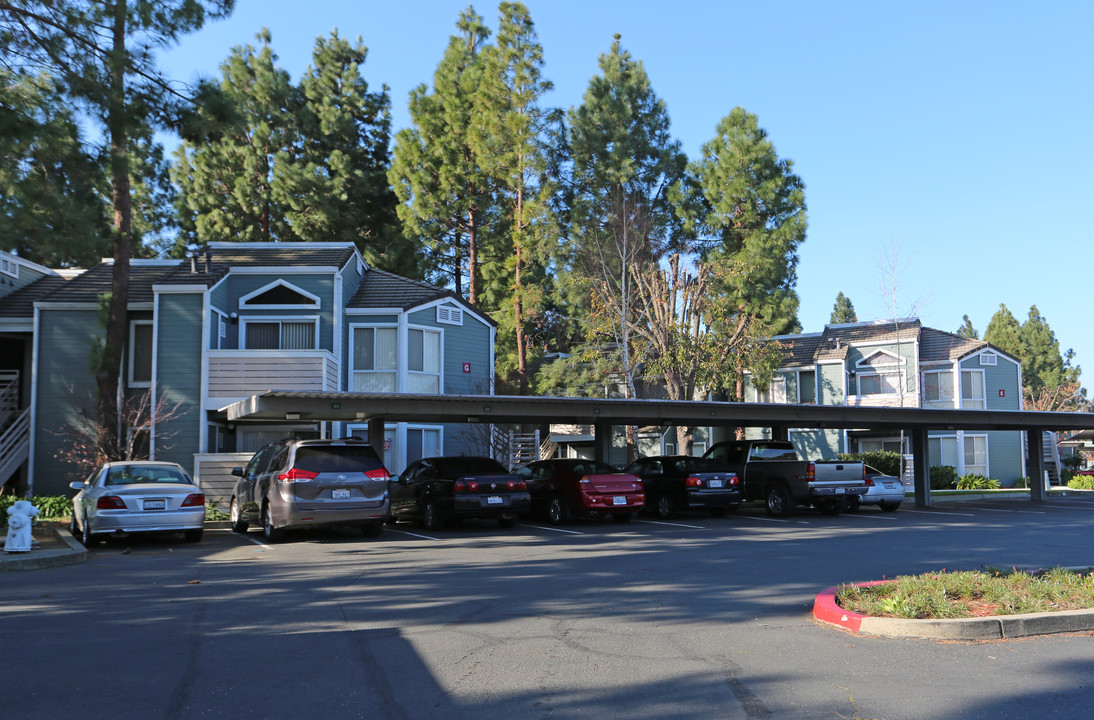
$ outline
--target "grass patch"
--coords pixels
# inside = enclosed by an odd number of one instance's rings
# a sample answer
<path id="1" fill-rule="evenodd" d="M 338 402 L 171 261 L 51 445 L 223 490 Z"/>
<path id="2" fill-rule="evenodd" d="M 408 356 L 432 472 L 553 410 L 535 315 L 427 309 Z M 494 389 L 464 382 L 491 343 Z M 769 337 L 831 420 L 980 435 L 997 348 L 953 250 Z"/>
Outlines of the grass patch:
<path id="1" fill-rule="evenodd" d="M 915 619 L 964 618 L 1094 608 L 1094 568 L 1079 571 L 1057 568 L 1029 572 L 1013 569 L 987 568 L 979 571 L 940 572 L 898 577 L 872 586 L 842 585 L 836 589 L 836 602 L 844 609 L 870 616 Z"/>

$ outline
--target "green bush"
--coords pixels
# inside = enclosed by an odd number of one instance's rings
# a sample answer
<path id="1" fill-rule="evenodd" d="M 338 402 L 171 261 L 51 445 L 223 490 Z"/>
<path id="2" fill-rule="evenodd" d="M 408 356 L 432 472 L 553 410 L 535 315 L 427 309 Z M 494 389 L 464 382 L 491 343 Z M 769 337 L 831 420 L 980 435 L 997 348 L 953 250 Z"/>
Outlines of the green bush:
<path id="1" fill-rule="evenodd" d="M 1083 464 L 1084 459 L 1081 455 L 1073 454 L 1061 456 L 1060 461 L 1064 467 L 1074 470 L 1079 469 Z"/>
<path id="2" fill-rule="evenodd" d="M 220 504 L 224 499 L 222 496 L 211 500 L 207 498 L 205 508 L 205 520 L 210 521 L 221 521 L 231 519 L 228 513 L 220 509 Z"/>
<path id="3" fill-rule="evenodd" d="M 875 468 L 885 474 L 900 477 L 902 456 L 898 452 L 886 451 L 870 451 L 859 453 L 842 453 L 837 456 L 839 460 L 851 462 L 862 462 Z"/>
<path id="4" fill-rule="evenodd" d="M 956 470 L 953 466 L 939 465 L 929 467 L 930 483 L 931 490 L 947 490 L 955 488 L 957 477 Z"/>
<path id="5" fill-rule="evenodd" d="M 1071 468 L 1065 468 L 1061 470 L 1060 476 L 1061 484 L 1065 485 L 1069 485 L 1070 481 L 1076 476 L 1076 471 Z"/>
<path id="6" fill-rule="evenodd" d="M 1090 490 L 1094 490 L 1094 476 L 1086 475 L 1074 475 L 1067 484 L 1067 487 L 1074 489 Z"/>
<path id="7" fill-rule="evenodd" d="M 31 503 L 39 510 L 38 519 L 55 519 L 70 516 L 72 507 L 70 498 L 63 496 L 37 496 L 30 499 Z M 12 494 L 0 495 L 0 529 L 7 529 L 7 509 L 13 505 L 16 501 L 26 499 Z"/>
<path id="8" fill-rule="evenodd" d="M 956 484 L 957 489 L 962 490 L 978 490 L 999 489 L 1000 485 L 999 481 L 979 474 L 968 474 L 960 477 Z"/>

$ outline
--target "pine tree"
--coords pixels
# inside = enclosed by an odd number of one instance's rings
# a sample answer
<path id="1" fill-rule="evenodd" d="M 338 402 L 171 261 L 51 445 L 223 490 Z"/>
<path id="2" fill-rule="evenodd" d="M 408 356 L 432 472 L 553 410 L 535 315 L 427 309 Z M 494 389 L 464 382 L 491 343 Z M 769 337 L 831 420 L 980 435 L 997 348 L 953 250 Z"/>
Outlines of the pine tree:
<path id="1" fill-rule="evenodd" d="M 1046 319 L 1040 314 L 1036 306 L 1031 306 L 1026 322 L 1022 324 L 1019 333 L 1022 345 L 1023 377 L 1025 385 L 1029 393 L 1036 395 L 1043 389 L 1053 390 L 1065 382 L 1077 382 L 1079 373 L 1078 368 L 1070 368 L 1071 350 L 1068 351 L 1069 358 L 1066 364 L 1058 342 Z"/>
<path id="2" fill-rule="evenodd" d="M 961 327 L 954 333 L 960 337 L 970 339 L 979 339 L 979 332 L 974 328 L 968 315 L 967 314 L 963 316 L 963 321 Z"/>
<path id="3" fill-rule="evenodd" d="M 87 118 L 100 124 L 105 143 L 113 214 L 112 253 L 114 259 L 103 350 L 96 359 L 95 375 L 98 392 L 96 418 L 103 430 L 101 453 L 108 459 L 120 456 L 117 402 L 122 353 L 126 335 L 130 261 L 133 250 L 133 223 L 131 141 L 134 129 L 177 115 L 179 102 L 188 101 L 159 74 L 154 62 L 154 49 L 172 44 L 183 34 L 197 30 L 206 20 L 230 14 L 234 0 L 13 0 L 0 5 L 0 55 L 6 64 L 47 68 L 65 89 L 65 95 L 88 110 Z"/>
<path id="4" fill-rule="evenodd" d="M 829 322 L 832 324 L 853 323 L 857 322 L 857 316 L 852 303 L 841 291 L 836 298 Z"/>
<path id="5" fill-rule="evenodd" d="M 481 165 L 482 135 L 473 115 L 484 104 L 479 95 L 483 72 L 482 52 L 490 35 L 481 18 L 470 6 L 460 14 L 457 24 L 458 34 L 452 36 L 444 55 L 434 74 L 432 92 L 423 84 L 411 92 L 408 106 L 413 127 L 401 130 L 396 137 L 393 163 L 387 176 L 400 202 L 397 211 L 407 233 L 424 243 L 427 250 L 426 267 L 428 276 L 444 275 L 450 278 L 457 293 L 463 295 L 466 277 L 468 298 L 473 304 L 479 302 L 480 282 L 480 236 L 495 209 L 492 185 L 488 174 Z"/>
<path id="6" fill-rule="evenodd" d="M 1005 305 L 1001 304 L 998 311 L 993 315 L 984 333 L 984 341 L 1020 359 L 1023 355 L 1023 344 L 1021 338 L 1021 325 Z"/>

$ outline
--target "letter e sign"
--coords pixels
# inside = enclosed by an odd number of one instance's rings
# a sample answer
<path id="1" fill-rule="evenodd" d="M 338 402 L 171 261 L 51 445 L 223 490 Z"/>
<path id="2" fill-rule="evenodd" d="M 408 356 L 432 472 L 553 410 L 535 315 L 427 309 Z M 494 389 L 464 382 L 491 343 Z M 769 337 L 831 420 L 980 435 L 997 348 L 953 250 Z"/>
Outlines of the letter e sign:
<path id="1" fill-rule="evenodd" d="M 999 392 L 999 397 L 1005 397 L 1005 393 L 1006 393 L 1005 389 L 1000 389 Z"/>
<path id="2" fill-rule="evenodd" d="M 471 372 L 471 363 L 469 362 L 463 362 L 462 365 L 462 369 L 464 374 L 470 374 Z"/>

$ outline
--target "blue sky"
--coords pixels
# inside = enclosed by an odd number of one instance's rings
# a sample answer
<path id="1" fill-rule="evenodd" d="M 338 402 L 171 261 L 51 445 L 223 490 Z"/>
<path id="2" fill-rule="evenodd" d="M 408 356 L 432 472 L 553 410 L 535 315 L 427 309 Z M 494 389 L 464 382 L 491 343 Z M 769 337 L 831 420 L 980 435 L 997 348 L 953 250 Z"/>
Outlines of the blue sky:
<path id="1" fill-rule="evenodd" d="M 1089 50 L 1094 4 L 1087 2 L 765 2 L 527 1 L 545 51 L 545 76 L 556 84 L 548 103 L 567 108 L 579 103 L 599 58 L 619 32 L 625 49 L 643 62 L 655 90 L 667 103 L 676 135 L 694 158 L 721 118 L 738 105 L 757 115 L 781 156 L 792 159 L 806 186 L 810 225 L 798 267 L 799 317 L 805 331 L 819 331 L 828 320 L 837 292 L 848 295 L 862 321 L 890 318 L 892 257 L 897 257 L 896 305 L 902 315 L 913 311 L 929 326 L 953 332 L 967 313 L 981 334 L 1002 302 L 1022 322 L 1033 304 L 1047 318 L 1063 349 L 1074 348 L 1077 362 L 1094 373 L 1094 336 L 1088 331 L 1086 277 L 1091 264 L 1089 210 L 1092 192 L 1094 55 Z M 464 0 L 341 1 L 239 0 L 232 18 L 210 24 L 161 56 L 161 68 L 180 81 L 219 76 L 219 66 L 234 46 L 252 42 L 260 28 L 269 28 L 281 65 L 297 79 L 308 64 L 315 39 L 336 29 L 345 37 L 361 36 L 370 53 L 362 74 L 374 89 L 385 83 L 391 90 L 395 130 L 408 125 L 407 94 L 416 85 L 430 82 Z M 496 28 L 497 3 L 479 3 L 474 8 Z"/>

